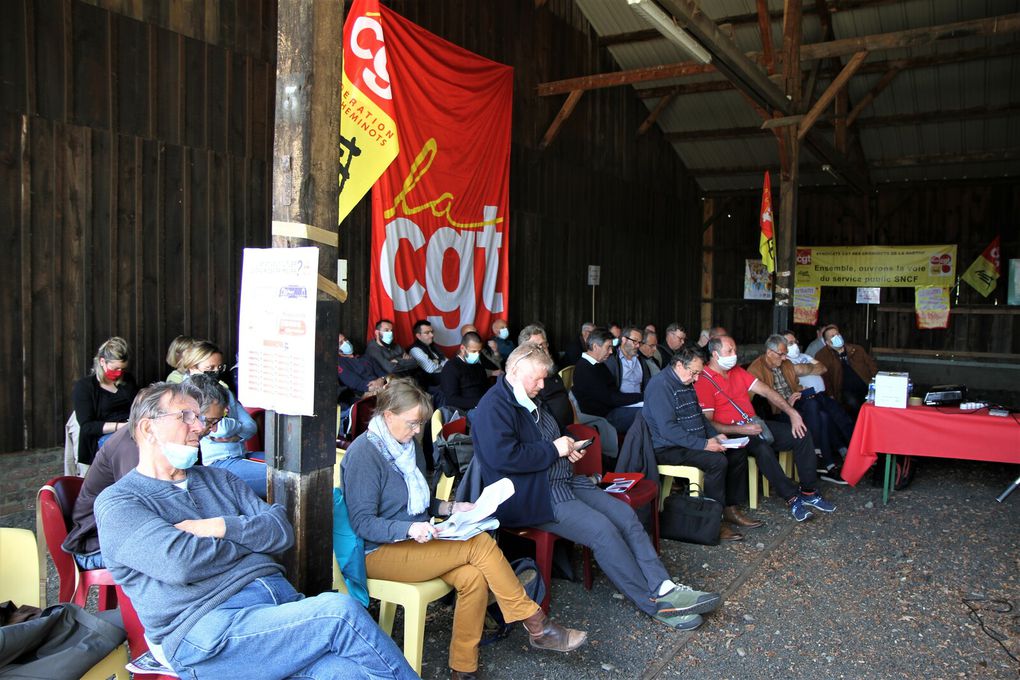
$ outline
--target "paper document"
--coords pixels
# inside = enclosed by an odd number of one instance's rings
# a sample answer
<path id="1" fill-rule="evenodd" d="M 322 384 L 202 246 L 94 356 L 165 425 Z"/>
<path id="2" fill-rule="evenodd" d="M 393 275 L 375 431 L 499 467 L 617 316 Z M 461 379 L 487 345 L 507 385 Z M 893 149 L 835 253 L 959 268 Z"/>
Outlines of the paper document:
<path id="1" fill-rule="evenodd" d="M 516 492 L 512 481 L 507 478 L 503 478 L 484 488 L 480 496 L 475 502 L 474 508 L 468 511 L 455 513 L 447 520 L 438 526 L 437 537 L 442 539 L 453 540 L 465 540 L 481 532 L 498 528 L 500 522 L 491 516 L 501 504 Z"/>
<path id="2" fill-rule="evenodd" d="M 625 405 L 625 407 L 632 408 L 639 408 L 643 407 L 643 401 L 637 403 Z"/>
<path id="3" fill-rule="evenodd" d="M 733 438 L 729 438 L 722 442 L 723 446 L 728 449 L 741 448 L 745 446 L 749 443 L 749 437 L 745 437 Z"/>

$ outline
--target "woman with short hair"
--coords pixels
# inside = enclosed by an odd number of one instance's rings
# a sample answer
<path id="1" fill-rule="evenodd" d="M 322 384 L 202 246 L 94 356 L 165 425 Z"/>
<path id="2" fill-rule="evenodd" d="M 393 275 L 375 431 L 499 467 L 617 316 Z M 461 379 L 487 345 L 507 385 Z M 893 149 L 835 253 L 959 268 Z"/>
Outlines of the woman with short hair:
<path id="1" fill-rule="evenodd" d="M 72 391 L 72 401 L 76 418 L 80 427 L 77 451 L 77 461 L 86 466 L 91 464 L 98 449 L 106 439 L 119 429 L 126 426 L 132 402 L 138 390 L 135 380 L 126 370 L 129 364 L 130 352 L 127 341 L 117 336 L 110 338 L 100 345 L 93 360 L 93 364 L 89 374 L 75 382 Z"/>

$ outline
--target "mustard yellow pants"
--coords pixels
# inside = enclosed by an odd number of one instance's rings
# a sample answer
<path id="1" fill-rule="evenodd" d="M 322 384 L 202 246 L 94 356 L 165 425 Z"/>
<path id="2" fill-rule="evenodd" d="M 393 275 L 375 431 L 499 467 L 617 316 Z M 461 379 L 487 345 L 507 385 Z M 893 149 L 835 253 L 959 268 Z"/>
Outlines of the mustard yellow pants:
<path id="1" fill-rule="evenodd" d="M 464 672 L 475 672 L 478 665 L 478 645 L 482 635 L 489 590 L 494 594 L 506 622 L 522 621 L 535 613 L 540 607 L 527 596 L 514 572 L 496 543 L 488 534 L 482 533 L 466 541 L 447 541 L 435 539 L 427 543 L 418 543 L 412 540 L 382 546 L 366 556 L 367 575 L 371 578 L 405 582 L 419 582 L 438 577 L 456 589 L 458 594 L 449 655 L 449 667 Z"/>

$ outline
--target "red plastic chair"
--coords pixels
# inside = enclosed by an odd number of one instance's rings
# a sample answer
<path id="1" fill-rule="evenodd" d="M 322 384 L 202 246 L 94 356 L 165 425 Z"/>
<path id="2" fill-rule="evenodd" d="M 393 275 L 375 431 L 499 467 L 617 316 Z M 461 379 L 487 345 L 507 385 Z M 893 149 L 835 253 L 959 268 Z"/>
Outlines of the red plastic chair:
<path id="1" fill-rule="evenodd" d="M 256 434 L 245 441 L 245 447 L 247 451 L 251 453 L 264 451 L 265 415 L 265 410 L 260 407 L 243 407 L 255 422 L 257 426 Z"/>
<path id="2" fill-rule="evenodd" d="M 37 496 L 37 531 L 45 536 L 46 545 L 59 576 L 59 602 L 72 602 L 84 608 L 91 587 L 98 587 L 98 610 L 116 609 L 117 602 L 113 578 L 106 569 L 81 570 L 70 554 L 65 552 L 61 547 L 72 523 L 72 512 L 83 483 L 83 478 L 71 476 L 58 476 L 47 481 L 39 490 Z"/>
<path id="3" fill-rule="evenodd" d="M 116 594 L 119 600 L 121 614 L 127 636 L 128 646 L 133 660 L 148 651 L 149 647 L 144 635 L 144 629 L 130 600 L 123 592 L 120 586 L 116 586 Z M 132 675 L 135 680 L 172 680 L 177 676 L 172 676 L 160 674 L 140 674 L 136 673 Z"/>
<path id="4" fill-rule="evenodd" d="M 347 449 L 354 440 L 358 436 L 367 430 L 368 424 L 374 414 L 376 402 L 376 397 L 374 395 L 364 397 L 352 405 L 349 414 L 349 432 L 337 437 L 336 444 L 337 448 Z"/>

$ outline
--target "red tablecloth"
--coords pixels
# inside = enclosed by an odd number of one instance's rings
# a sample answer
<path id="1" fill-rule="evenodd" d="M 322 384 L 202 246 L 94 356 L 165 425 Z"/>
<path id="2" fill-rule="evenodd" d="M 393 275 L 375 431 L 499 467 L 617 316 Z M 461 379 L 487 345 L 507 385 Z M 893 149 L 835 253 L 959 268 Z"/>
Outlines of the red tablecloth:
<path id="1" fill-rule="evenodd" d="M 878 453 L 964 459 L 1020 464 L 1020 423 L 1011 415 L 1005 417 L 989 416 L 986 410 L 962 411 L 954 407 L 909 406 L 905 409 L 881 408 L 866 403 L 861 409 L 842 471 L 843 478 L 854 486 L 875 461 Z"/>

